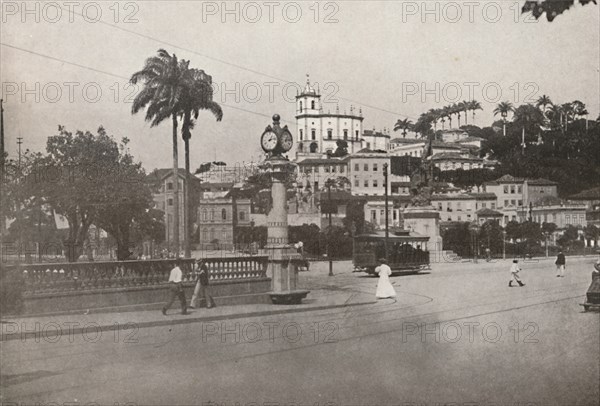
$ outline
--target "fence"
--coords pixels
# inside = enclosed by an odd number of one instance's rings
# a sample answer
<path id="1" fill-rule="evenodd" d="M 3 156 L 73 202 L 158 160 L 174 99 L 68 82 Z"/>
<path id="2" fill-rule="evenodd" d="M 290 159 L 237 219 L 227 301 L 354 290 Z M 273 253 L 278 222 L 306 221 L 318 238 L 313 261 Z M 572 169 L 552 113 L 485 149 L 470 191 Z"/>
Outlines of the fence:
<path id="1" fill-rule="evenodd" d="M 167 284 L 170 271 L 175 265 L 176 260 L 172 259 L 157 260 L 61 263 L 27 264 L 3 266 L 0 284 L 4 313 L 8 310 L 12 312 L 18 311 L 23 299 L 69 294 L 98 294 L 119 292 L 126 295 L 132 291 L 156 288 Z M 217 284 L 224 281 L 250 282 L 264 280 L 267 275 L 268 256 L 209 258 L 204 259 L 209 271 L 209 281 Z M 193 285 L 196 277 L 192 271 L 194 259 L 182 259 L 183 285 Z"/>

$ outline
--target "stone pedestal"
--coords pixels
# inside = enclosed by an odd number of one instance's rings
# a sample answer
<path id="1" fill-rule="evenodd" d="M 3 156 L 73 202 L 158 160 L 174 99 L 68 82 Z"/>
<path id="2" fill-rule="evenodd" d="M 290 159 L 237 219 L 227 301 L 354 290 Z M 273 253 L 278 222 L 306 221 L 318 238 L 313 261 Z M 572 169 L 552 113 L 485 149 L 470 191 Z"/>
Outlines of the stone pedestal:
<path id="1" fill-rule="evenodd" d="M 288 244 L 288 226 L 287 191 L 283 181 L 290 168 L 289 162 L 284 159 L 273 159 L 269 163 L 272 179 L 272 207 L 267 217 L 268 239 L 266 249 L 269 256 L 269 266 L 268 270 L 272 279 L 272 290 L 269 294 L 273 304 L 298 304 L 310 291 L 297 288 L 298 273 L 297 269 L 302 260 L 302 256 L 297 253 L 294 247 Z"/>
<path id="2" fill-rule="evenodd" d="M 427 248 L 430 254 L 430 262 L 433 263 L 442 261 L 442 238 L 440 235 L 439 225 L 440 217 L 439 212 L 431 206 L 424 206 L 422 207 L 407 207 L 403 213 L 404 223 L 404 229 L 429 237 Z"/>

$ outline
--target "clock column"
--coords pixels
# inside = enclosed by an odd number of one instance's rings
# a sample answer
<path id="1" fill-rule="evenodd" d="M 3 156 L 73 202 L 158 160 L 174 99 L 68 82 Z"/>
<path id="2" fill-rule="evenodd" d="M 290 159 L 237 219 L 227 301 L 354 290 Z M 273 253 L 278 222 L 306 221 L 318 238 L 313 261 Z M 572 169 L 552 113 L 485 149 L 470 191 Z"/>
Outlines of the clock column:
<path id="1" fill-rule="evenodd" d="M 286 181 L 294 174 L 295 166 L 281 154 L 290 150 L 293 145 L 293 138 L 287 127 L 281 128 L 279 124 L 279 115 L 275 114 L 273 118 L 273 126 L 267 127 L 264 134 L 275 133 L 278 139 L 277 146 L 270 151 L 263 147 L 269 156 L 262 166 L 265 173 L 270 175 L 272 204 L 271 208 L 267 215 L 268 239 L 266 249 L 269 259 L 268 269 L 272 279 L 272 290 L 269 294 L 273 304 L 290 304 L 299 303 L 310 291 L 298 289 L 298 266 L 303 262 L 303 258 L 288 242 L 288 221 L 287 192 Z"/>

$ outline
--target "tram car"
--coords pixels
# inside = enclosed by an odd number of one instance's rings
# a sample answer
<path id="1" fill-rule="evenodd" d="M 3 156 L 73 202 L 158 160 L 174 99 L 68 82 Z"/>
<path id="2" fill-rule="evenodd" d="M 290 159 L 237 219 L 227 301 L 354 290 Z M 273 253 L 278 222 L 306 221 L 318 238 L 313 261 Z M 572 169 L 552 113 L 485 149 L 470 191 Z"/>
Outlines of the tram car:
<path id="1" fill-rule="evenodd" d="M 393 274 L 414 274 L 426 269 L 430 269 L 430 256 L 427 248 L 427 244 L 429 237 L 406 231 L 398 231 L 394 232 L 390 232 L 387 239 L 384 232 L 377 232 L 374 234 L 364 234 L 355 236 L 353 243 L 353 262 L 355 271 L 363 271 L 374 276 L 375 269 L 379 264 L 378 260 L 386 256 L 386 240 L 387 242 L 387 260 Z"/>

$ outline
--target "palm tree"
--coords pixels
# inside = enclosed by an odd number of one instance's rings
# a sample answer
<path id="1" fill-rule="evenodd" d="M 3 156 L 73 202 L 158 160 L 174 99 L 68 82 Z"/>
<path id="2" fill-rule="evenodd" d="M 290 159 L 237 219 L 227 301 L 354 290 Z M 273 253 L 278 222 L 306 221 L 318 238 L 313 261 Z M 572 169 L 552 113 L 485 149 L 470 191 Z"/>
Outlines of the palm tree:
<path id="1" fill-rule="evenodd" d="M 475 122 L 475 111 L 478 110 L 482 110 L 482 106 L 481 106 L 480 102 L 479 102 L 475 100 L 470 100 L 472 101 L 468 102 L 468 109 L 472 111 L 473 119 L 473 125 Z"/>
<path id="2" fill-rule="evenodd" d="M 452 127 L 452 116 L 454 113 L 451 106 L 445 106 L 442 111 L 445 117 L 449 120 L 449 129 L 453 128 Z"/>
<path id="3" fill-rule="evenodd" d="M 563 112 L 562 107 L 559 105 L 551 105 L 546 114 L 550 122 L 551 128 L 563 128 L 563 120 L 562 122 Z"/>
<path id="4" fill-rule="evenodd" d="M 561 107 L 563 114 L 565 126 L 565 131 L 569 130 L 568 129 L 568 124 L 571 118 L 575 115 L 575 111 L 573 103 L 565 103 L 561 105 Z"/>
<path id="5" fill-rule="evenodd" d="M 427 113 L 430 117 L 433 123 L 434 127 L 434 131 L 437 131 L 437 121 L 441 118 L 440 115 L 440 110 L 438 109 L 430 109 Z"/>
<path id="6" fill-rule="evenodd" d="M 551 98 L 546 95 L 541 95 L 537 100 L 535 106 L 539 108 L 541 105 L 542 107 L 542 111 L 545 112 L 546 110 L 546 106 L 550 105 L 551 107 L 552 103 Z"/>
<path id="7" fill-rule="evenodd" d="M 184 239 L 185 258 L 191 257 L 189 238 L 189 190 L 191 184 L 189 142 L 191 136 L 191 132 L 199 115 L 200 110 L 208 110 L 215 116 L 217 121 L 221 121 L 223 114 L 220 105 L 213 101 L 213 97 L 212 78 L 202 70 L 194 69 L 189 69 L 185 75 L 185 79 L 186 85 L 181 99 L 180 108 L 178 114 L 182 119 L 182 137 L 184 141 L 185 151 L 185 166 L 186 186 L 184 189 L 184 218 L 187 220 L 184 226 Z"/>
<path id="8" fill-rule="evenodd" d="M 406 137 L 407 131 L 411 129 L 413 123 L 408 119 L 403 119 L 405 120 L 398 119 L 398 120 L 394 126 L 394 131 L 397 131 L 401 129 L 404 131 L 402 133 L 404 138 Z"/>
<path id="9" fill-rule="evenodd" d="M 177 129 L 178 125 L 178 115 L 180 111 L 179 103 L 185 86 L 185 76 L 188 69 L 189 61 L 178 60 L 175 54 L 171 55 L 165 49 L 159 49 L 156 56 L 151 57 L 146 60 L 143 69 L 133 74 L 129 82 L 136 85 L 139 81 L 143 82 L 144 86 L 140 93 L 134 99 L 132 107 L 132 115 L 146 108 L 145 120 L 150 122 L 152 127 L 157 126 L 166 119 L 172 118 L 173 163 L 173 179 L 174 183 L 173 194 L 174 213 L 173 224 L 174 231 L 173 235 L 174 247 L 177 257 L 179 257 L 179 198 Z"/>
<path id="10" fill-rule="evenodd" d="M 494 116 L 498 114 L 502 115 L 503 123 L 503 135 L 506 136 L 506 119 L 508 115 L 509 112 L 513 112 L 514 110 L 514 106 L 509 102 L 502 102 L 497 105 L 496 109 L 494 109 Z"/>
<path id="11" fill-rule="evenodd" d="M 469 102 L 467 101 L 463 101 L 458 104 L 463 112 L 464 112 L 465 121 L 465 125 L 469 124 L 468 123 L 467 114 L 469 107 Z M 460 125 L 459 126 L 460 128 Z"/>

